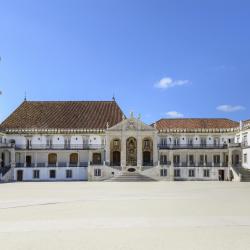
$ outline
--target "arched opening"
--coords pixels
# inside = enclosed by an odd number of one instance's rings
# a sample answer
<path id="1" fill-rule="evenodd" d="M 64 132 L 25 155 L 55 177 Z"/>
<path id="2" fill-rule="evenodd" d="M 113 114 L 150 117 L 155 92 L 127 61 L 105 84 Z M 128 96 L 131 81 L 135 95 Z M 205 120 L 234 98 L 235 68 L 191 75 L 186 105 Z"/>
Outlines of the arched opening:
<path id="1" fill-rule="evenodd" d="M 143 154 L 143 164 L 144 166 L 152 164 L 151 163 L 151 152 L 149 151 L 144 151 Z"/>
<path id="2" fill-rule="evenodd" d="M 151 139 L 149 138 L 145 138 L 144 140 L 143 138 L 142 148 L 143 164 L 143 166 L 151 166 L 153 163 L 153 143 Z"/>
<path id="3" fill-rule="evenodd" d="M 32 162 L 32 157 L 29 155 L 27 155 L 26 158 L 26 166 L 29 167 L 31 166 Z"/>
<path id="4" fill-rule="evenodd" d="M 133 137 L 131 137 L 127 139 L 126 146 L 126 154 L 127 162 L 127 166 L 136 166 L 137 164 L 137 142 L 135 138 Z"/>
<path id="5" fill-rule="evenodd" d="M 102 161 L 101 163 L 101 153 L 93 153 L 92 161 L 93 165 L 101 165 Z"/>
<path id="6" fill-rule="evenodd" d="M 58 164 L 57 163 L 57 154 L 53 153 L 50 153 L 48 156 L 48 164 L 53 166 L 54 165 Z"/>
<path id="7" fill-rule="evenodd" d="M 231 159 L 233 167 L 234 166 L 240 166 L 241 162 L 241 152 L 238 150 L 234 150 L 232 153 L 232 159 Z"/>
<path id="8" fill-rule="evenodd" d="M 113 139 L 110 144 L 110 164 L 113 166 L 120 166 L 121 162 L 121 154 L 120 152 L 121 148 L 121 144 L 120 139 Z"/>
<path id="9" fill-rule="evenodd" d="M 120 166 L 120 159 L 121 161 L 120 156 L 120 152 L 118 151 L 113 151 L 113 165 L 116 166 Z"/>
<path id="10" fill-rule="evenodd" d="M 70 156 L 70 165 L 77 165 L 78 163 L 78 153 L 71 153 Z"/>

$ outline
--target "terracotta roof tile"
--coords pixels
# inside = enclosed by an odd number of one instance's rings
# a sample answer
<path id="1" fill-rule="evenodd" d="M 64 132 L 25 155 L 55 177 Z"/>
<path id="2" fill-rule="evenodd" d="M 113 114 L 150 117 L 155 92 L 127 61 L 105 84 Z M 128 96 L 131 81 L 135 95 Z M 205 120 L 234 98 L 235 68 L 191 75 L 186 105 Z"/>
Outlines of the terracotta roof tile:
<path id="1" fill-rule="evenodd" d="M 175 129 L 191 129 L 189 130 L 196 129 L 224 129 L 235 128 L 239 126 L 238 122 L 227 119 L 207 118 L 201 119 L 203 118 L 186 118 L 184 119 L 162 119 L 156 122 L 156 127 L 158 130 Z"/>
<path id="2" fill-rule="evenodd" d="M 63 129 L 105 129 L 108 121 L 110 127 L 123 120 L 122 119 L 123 112 L 115 101 L 24 101 L 0 126 L 1 130 L 10 129 L 23 129 L 27 128 L 46 129 L 54 128 Z"/>

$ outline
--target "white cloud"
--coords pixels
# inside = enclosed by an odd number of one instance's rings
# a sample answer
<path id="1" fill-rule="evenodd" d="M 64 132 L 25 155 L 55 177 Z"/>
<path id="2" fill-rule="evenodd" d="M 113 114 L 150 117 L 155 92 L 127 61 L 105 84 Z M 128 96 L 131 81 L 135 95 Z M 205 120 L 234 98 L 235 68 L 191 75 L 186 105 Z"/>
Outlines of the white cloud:
<path id="1" fill-rule="evenodd" d="M 228 113 L 233 112 L 244 110 L 245 110 L 245 107 L 238 105 L 234 106 L 230 105 L 221 105 L 216 108 L 218 111 L 219 111 Z"/>
<path id="2" fill-rule="evenodd" d="M 171 118 L 181 118 L 185 116 L 183 114 L 176 111 L 170 111 L 166 113 L 167 116 Z"/>
<path id="3" fill-rule="evenodd" d="M 170 87 L 180 86 L 190 83 L 190 81 L 188 80 L 175 80 L 169 77 L 165 77 L 163 78 L 153 86 L 157 87 L 156 88 L 165 89 L 172 88 Z"/>

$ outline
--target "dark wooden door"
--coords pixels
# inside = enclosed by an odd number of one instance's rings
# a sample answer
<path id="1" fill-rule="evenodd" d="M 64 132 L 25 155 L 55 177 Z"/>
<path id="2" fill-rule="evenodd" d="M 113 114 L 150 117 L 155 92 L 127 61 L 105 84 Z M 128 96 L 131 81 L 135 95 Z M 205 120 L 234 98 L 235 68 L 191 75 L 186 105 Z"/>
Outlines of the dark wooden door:
<path id="1" fill-rule="evenodd" d="M 17 181 L 23 181 L 23 170 L 18 170 L 17 173 Z"/>

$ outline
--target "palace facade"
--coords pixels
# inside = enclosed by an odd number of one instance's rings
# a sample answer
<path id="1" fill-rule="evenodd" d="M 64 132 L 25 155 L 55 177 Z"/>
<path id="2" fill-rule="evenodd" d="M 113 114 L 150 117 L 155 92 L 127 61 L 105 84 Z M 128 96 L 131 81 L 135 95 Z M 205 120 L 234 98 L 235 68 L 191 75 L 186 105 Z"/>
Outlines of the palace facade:
<path id="1" fill-rule="evenodd" d="M 250 181 L 250 165 L 249 161 L 250 149 L 250 121 L 238 122 L 226 119 L 162 119 L 151 125 L 146 124 L 132 114 L 126 117 L 115 100 L 109 101 L 86 101 L 38 102 L 25 100 L 0 126 L 0 175 L 1 181 L 52 181 L 59 180 L 63 181 L 78 180 L 100 181 L 107 180 L 113 181 L 126 180 L 164 180 L 168 181 L 179 180 L 217 180 Z"/>

